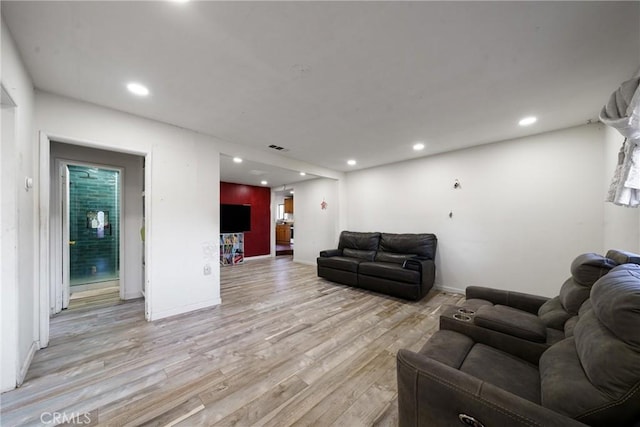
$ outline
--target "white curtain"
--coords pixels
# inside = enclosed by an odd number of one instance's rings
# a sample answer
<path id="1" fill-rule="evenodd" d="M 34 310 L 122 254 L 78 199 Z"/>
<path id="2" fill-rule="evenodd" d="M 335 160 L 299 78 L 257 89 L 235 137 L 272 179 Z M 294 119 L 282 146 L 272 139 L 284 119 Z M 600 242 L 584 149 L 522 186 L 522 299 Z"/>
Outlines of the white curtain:
<path id="1" fill-rule="evenodd" d="M 607 196 L 607 201 L 623 206 L 636 207 L 640 206 L 640 77 L 636 77 L 623 83 L 611 96 L 608 103 L 604 106 L 600 114 L 600 121 L 616 129 L 626 138 L 619 153 L 617 166 Z"/>

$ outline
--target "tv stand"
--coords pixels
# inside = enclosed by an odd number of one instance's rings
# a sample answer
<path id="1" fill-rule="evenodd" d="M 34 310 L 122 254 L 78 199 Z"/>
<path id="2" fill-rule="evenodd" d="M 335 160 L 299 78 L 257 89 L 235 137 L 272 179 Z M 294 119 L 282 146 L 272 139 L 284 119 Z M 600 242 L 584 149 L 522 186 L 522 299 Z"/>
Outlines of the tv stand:
<path id="1" fill-rule="evenodd" d="M 220 236 L 220 265 L 225 266 L 240 264 L 244 263 L 244 233 L 222 233 Z"/>

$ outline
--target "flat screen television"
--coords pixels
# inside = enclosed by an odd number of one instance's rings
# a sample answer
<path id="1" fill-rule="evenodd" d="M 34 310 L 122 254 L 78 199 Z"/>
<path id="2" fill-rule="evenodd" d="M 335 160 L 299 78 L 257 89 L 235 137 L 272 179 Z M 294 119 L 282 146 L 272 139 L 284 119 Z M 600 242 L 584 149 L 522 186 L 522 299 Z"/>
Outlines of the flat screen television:
<path id="1" fill-rule="evenodd" d="M 251 205 L 220 204 L 220 233 L 233 233 L 251 231 Z"/>

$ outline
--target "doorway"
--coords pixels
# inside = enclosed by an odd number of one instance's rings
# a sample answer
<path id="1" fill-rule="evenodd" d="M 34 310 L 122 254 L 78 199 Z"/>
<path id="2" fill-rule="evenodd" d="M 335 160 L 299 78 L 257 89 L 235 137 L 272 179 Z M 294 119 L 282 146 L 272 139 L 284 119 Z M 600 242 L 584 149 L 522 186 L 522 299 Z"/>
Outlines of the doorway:
<path id="1" fill-rule="evenodd" d="M 293 255 L 295 238 L 294 204 L 293 199 L 294 192 L 292 188 L 274 192 L 276 210 L 275 215 L 276 219 L 275 234 L 276 251 L 275 252 L 276 256 L 289 255 Z"/>
<path id="2" fill-rule="evenodd" d="M 43 184 L 50 190 L 44 199 L 50 207 L 49 212 L 50 232 L 45 233 L 51 238 L 46 243 L 49 249 L 45 256 L 50 266 L 44 279 L 48 282 L 49 290 L 47 298 L 51 316 L 69 307 L 69 300 L 75 306 L 80 293 L 91 291 L 95 298 L 102 298 L 105 287 L 115 300 L 129 300 L 145 296 L 144 289 L 144 243 L 140 231 L 144 224 L 145 161 L 143 156 L 116 152 L 59 141 L 46 141 L 46 148 L 50 155 L 46 162 L 50 171 L 48 183 Z"/>
<path id="3" fill-rule="evenodd" d="M 63 163 L 63 184 L 63 242 L 68 242 L 63 253 L 63 273 L 65 293 L 63 308 L 68 307 L 68 300 L 90 291 L 120 293 L 120 264 L 121 170 L 87 165 Z"/>

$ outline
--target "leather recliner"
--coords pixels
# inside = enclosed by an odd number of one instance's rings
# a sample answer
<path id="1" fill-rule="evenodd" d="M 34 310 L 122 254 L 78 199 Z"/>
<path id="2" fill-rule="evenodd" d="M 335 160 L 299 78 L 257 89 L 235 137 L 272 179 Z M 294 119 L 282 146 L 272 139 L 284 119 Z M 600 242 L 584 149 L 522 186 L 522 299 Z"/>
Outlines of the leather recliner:
<path id="1" fill-rule="evenodd" d="M 554 344 L 546 350 L 535 364 L 482 340 L 449 330 L 438 330 L 418 353 L 402 349 L 397 354 L 399 426 L 428 426 L 433 427 L 458 425 L 493 426 L 529 426 L 564 427 L 588 425 L 598 427 L 638 425 L 640 418 L 640 265 L 626 264 L 616 267 L 594 284 L 590 293 L 591 305 L 580 314 L 572 336 Z"/>

